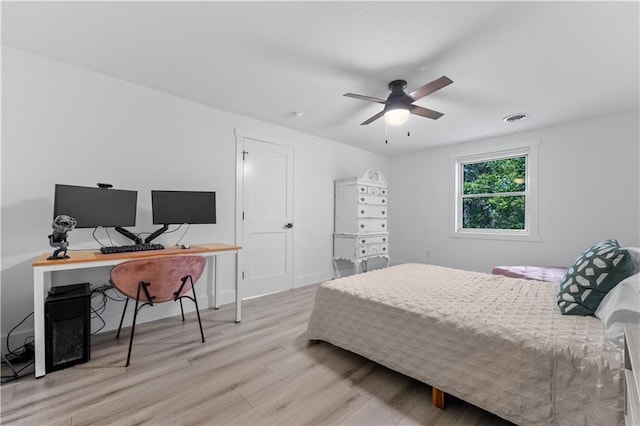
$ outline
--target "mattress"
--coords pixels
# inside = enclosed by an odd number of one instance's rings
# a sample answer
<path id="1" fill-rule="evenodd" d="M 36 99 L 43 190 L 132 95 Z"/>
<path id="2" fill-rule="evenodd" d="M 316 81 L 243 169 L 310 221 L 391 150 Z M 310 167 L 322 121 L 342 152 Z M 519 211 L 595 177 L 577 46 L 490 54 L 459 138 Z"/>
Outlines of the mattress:
<path id="1" fill-rule="evenodd" d="M 558 283 L 562 281 L 566 273 L 567 269 L 566 267 L 551 267 L 529 266 L 495 266 L 492 270 L 492 274 L 502 275 L 514 278 L 520 278 L 541 281 L 545 281 Z"/>
<path id="2" fill-rule="evenodd" d="M 421 264 L 404 264 L 322 283 L 318 289 L 308 327 L 308 339 L 325 341 L 361 355 L 397 371 L 436 387 L 506 419 L 521 425 L 548 424 L 568 425 L 575 424 L 605 425 L 624 424 L 623 407 L 622 354 L 605 339 L 601 321 L 594 317 L 562 316 L 556 304 L 557 284 L 506 277 Z"/>

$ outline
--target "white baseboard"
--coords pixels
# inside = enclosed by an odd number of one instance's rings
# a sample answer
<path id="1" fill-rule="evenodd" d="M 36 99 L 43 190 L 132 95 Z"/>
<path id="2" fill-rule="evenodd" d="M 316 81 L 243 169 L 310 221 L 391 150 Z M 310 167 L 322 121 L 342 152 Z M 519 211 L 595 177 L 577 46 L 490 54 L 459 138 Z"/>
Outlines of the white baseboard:
<path id="1" fill-rule="evenodd" d="M 333 279 L 333 271 L 329 270 L 325 270 L 320 272 L 298 276 L 294 284 L 294 288 L 297 288 L 315 284 L 316 284 Z"/>
<path id="2" fill-rule="evenodd" d="M 178 303 L 163 303 L 149 309 L 145 308 L 142 313 L 138 315 L 137 323 L 140 324 L 153 321 L 164 318 L 180 315 L 180 308 Z M 112 307 L 111 311 L 102 313 L 101 318 L 105 321 L 105 326 L 97 334 L 117 330 L 122 313 L 123 304 L 120 302 L 118 307 Z M 27 338 L 32 342 L 35 330 L 31 327 L 26 329 L 12 332 L 9 341 L 10 348 L 14 351 L 22 346 Z M 232 303 L 235 303 L 235 291 L 226 291 L 219 294 L 219 299 L 218 303 L 220 306 Z M 199 295 L 197 300 L 200 309 L 213 308 L 212 299 L 209 295 Z M 135 301 L 130 301 L 124 321 L 123 327 L 130 327 L 132 318 L 132 312 Z M 195 304 L 187 302 L 183 304 L 185 313 L 195 311 Z M 6 335 L 2 335 L 0 348 L 5 355 L 8 351 L 6 345 Z M 100 320 L 96 318 L 92 318 L 92 333 L 101 326 Z"/>
<path id="3" fill-rule="evenodd" d="M 218 303 L 220 306 L 228 304 L 235 303 L 235 290 L 230 290 L 228 291 L 218 293 Z M 203 302 L 200 301 L 201 298 L 198 299 L 199 306 L 213 307 L 213 305 L 207 300 Z M 205 296 L 207 299 L 209 297 Z"/>

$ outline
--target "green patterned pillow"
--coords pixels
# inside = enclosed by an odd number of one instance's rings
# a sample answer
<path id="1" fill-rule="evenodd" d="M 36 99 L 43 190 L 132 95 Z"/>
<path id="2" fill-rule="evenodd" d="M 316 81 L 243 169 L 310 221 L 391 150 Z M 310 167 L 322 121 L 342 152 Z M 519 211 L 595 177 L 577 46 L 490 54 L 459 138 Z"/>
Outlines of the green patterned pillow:
<path id="1" fill-rule="evenodd" d="M 605 295 L 620 282 L 632 274 L 634 266 L 633 260 L 627 251 L 621 248 L 616 240 L 607 240 L 594 245 L 577 258 L 560 283 L 557 301 L 562 314 L 571 315 L 593 315 Z"/>

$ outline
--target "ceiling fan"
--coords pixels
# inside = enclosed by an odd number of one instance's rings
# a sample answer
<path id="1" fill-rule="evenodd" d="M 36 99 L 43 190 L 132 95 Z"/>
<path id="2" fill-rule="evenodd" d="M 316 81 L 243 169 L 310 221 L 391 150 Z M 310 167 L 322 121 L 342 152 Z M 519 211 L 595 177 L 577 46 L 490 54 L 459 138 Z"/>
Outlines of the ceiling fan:
<path id="1" fill-rule="evenodd" d="M 376 120 L 384 115 L 387 124 L 394 125 L 400 125 L 405 123 L 408 119 L 410 114 L 413 114 L 433 119 L 439 118 L 444 114 L 412 103 L 454 82 L 446 76 L 441 77 L 426 84 L 408 94 L 404 93 L 408 82 L 404 80 L 395 80 L 389 83 L 388 87 L 391 92 L 386 100 L 374 97 L 349 93 L 344 94 L 344 96 L 379 103 L 385 105 L 383 110 L 365 121 L 360 125 L 367 125 Z"/>

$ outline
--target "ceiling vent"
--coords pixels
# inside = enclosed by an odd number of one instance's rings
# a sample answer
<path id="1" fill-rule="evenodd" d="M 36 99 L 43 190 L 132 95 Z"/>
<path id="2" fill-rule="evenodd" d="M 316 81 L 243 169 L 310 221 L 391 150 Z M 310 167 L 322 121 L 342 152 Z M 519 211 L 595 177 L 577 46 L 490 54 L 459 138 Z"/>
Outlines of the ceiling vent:
<path id="1" fill-rule="evenodd" d="M 528 115 L 525 113 L 516 113 L 518 114 L 513 114 L 505 117 L 504 116 L 503 121 L 507 123 L 511 123 L 520 121 L 524 120 L 528 118 Z"/>

